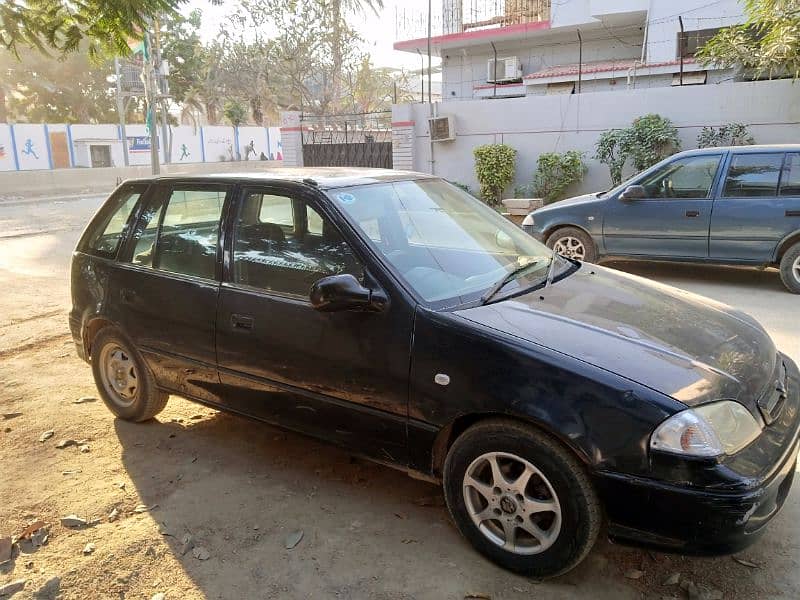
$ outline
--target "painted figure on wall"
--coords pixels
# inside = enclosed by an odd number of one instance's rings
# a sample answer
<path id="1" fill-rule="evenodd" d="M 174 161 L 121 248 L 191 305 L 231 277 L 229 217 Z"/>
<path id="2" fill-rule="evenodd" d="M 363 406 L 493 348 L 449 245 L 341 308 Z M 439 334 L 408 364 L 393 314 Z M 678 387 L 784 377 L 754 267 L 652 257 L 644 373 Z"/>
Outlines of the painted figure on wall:
<path id="1" fill-rule="evenodd" d="M 27 138 L 25 142 L 24 148 L 22 151 L 22 153 L 29 156 L 33 156 L 35 159 L 39 159 L 39 157 L 35 150 L 33 143 L 31 138 Z"/>
<path id="2" fill-rule="evenodd" d="M 181 150 L 181 154 L 179 160 L 182 160 L 187 159 L 190 157 L 190 153 L 186 144 L 184 144 L 186 143 L 182 144 L 180 150 Z"/>

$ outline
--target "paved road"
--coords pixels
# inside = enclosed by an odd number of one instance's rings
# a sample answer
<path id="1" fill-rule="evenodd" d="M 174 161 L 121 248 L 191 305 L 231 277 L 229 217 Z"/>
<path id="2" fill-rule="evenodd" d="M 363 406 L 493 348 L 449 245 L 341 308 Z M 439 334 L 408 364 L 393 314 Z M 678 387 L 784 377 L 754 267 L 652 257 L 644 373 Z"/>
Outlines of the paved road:
<path id="1" fill-rule="evenodd" d="M 65 334 L 65 311 L 69 305 L 68 266 L 71 251 L 84 226 L 103 198 L 93 197 L 0 203 L 0 326 L 7 332 L 0 336 L 0 348 L 36 348 L 36 341 Z M 800 546 L 800 493 L 796 489 L 764 539 L 743 555 L 763 566 L 754 570 L 727 559 L 682 559 L 600 544 L 582 567 L 565 578 L 535 587 L 537 597 L 556 598 L 574 596 L 604 598 L 655 597 L 676 592 L 660 585 L 674 569 L 700 580 L 708 574 L 708 582 L 734 596 L 751 597 L 755 594 L 800 598 L 800 574 L 797 557 Z M 413 515 L 413 525 L 438 527 L 434 535 L 416 536 L 424 541 L 404 556 L 402 566 L 387 558 L 371 570 L 369 561 L 361 563 L 354 553 L 343 572 L 321 562 L 317 569 L 346 576 L 371 574 L 364 585 L 369 597 L 425 598 L 462 597 L 466 591 L 492 590 L 494 598 L 520 597 L 514 590 L 528 590 L 524 581 L 504 574 L 475 555 L 457 538 L 443 513 Z M 747 269 L 640 263 L 617 263 L 610 265 L 720 300 L 749 312 L 763 324 L 783 351 L 800 361 L 800 298 L 783 290 L 775 270 L 759 271 Z M 240 453 L 239 439 L 257 439 L 256 427 L 242 419 L 220 418 L 219 436 L 207 447 L 199 439 L 198 455 L 227 448 L 230 461 L 222 471 L 200 481 L 209 488 L 203 497 L 214 498 L 220 481 L 227 481 L 227 490 L 244 490 L 235 500 L 255 514 L 247 490 L 253 487 L 252 473 L 260 470 L 260 459 L 247 462 L 248 452 Z M 386 511 L 379 508 L 399 495 L 413 498 L 434 489 L 375 465 L 375 489 L 369 492 L 359 488 L 342 492 L 336 479 L 321 482 L 316 495 L 338 497 L 347 522 L 372 522 Z M 308 471 L 294 465 L 291 456 L 304 453 L 304 439 L 287 433 L 288 442 L 273 443 L 268 451 L 286 462 L 285 486 L 292 491 L 308 479 Z M 338 534 L 347 548 L 363 548 L 366 553 L 386 551 L 398 542 L 383 532 L 370 542 L 361 541 L 356 530 Z M 346 453 L 320 449 L 318 471 L 334 471 L 347 461 Z M 218 572 L 205 576 L 200 568 L 187 567 L 189 575 L 210 595 L 225 593 L 214 586 Z M 235 560 L 226 568 L 232 579 L 256 586 L 251 572 L 237 568 Z M 648 574 L 640 581 L 625 579 L 622 574 L 632 568 L 643 568 Z M 320 548 L 323 562 L 340 556 L 341 550 L 330 551 Z M 299 515 L 305 523 L 328 522 L 314 514 Z M 402 585 L 406 594 L 388 595 L 382 591 Z M 151 477 L 140 474 L 140 492 L 144 494 Z M 362 507 L 364 512 L 358 519 L 347 512 L 349 507 Z M 141 442 L 127 444 L 126 453 L 136 452 Z M 395 578 L 385 571 L 386 564 L 399 571 Z M 25 321 L 25 327 L 8 327 L 11 322 Z M 243 471 L 233 467 L 237 461 L 248 467 Z M 178 506 L 174 518 L 186 518 Z M 381 500 L 370 508 L 369 496 Z M 251 450 L 258 454 L 266 451 L 260 446 Z M 135 467 L 123 467 L 134 477 Z M 87 369 L 84 383 L 91 385 Z M 95 459 L 108 459 L 98 451 Z M 266 482 L 263 490 L 276 488 Z M 141 463 L 150 464 L 145 454 Z"/>

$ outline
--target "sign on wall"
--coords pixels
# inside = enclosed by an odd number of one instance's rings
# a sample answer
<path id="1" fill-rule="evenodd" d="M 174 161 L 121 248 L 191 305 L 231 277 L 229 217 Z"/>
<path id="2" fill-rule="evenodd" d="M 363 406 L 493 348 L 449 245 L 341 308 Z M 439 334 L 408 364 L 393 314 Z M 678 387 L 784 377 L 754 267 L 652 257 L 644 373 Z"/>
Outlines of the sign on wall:
<path id="1" fill-rule="evenodd" d="M 235 137 L 233 127 L 221 126 L 209 126 L 203 128 L 204 142 L 204 150 L 206 162 L 212 162 L 231 161 L 236 160 L 236 156 L 234 144 Z"/>

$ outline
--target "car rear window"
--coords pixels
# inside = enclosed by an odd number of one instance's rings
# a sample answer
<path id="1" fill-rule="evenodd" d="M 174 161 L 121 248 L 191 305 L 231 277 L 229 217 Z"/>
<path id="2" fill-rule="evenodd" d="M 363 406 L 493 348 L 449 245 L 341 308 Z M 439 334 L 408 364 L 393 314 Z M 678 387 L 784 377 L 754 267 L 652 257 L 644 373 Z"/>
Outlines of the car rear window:
<path id="1" fill-rule="evenodd" d="M 89 228 L 82 249 L 87 253 L 107 258 L 115 257 L 121 241 L 124 237 L 133 211 L 146 187 L 142 186 L 128 186 L 118 189 L 107 202 Z"/>

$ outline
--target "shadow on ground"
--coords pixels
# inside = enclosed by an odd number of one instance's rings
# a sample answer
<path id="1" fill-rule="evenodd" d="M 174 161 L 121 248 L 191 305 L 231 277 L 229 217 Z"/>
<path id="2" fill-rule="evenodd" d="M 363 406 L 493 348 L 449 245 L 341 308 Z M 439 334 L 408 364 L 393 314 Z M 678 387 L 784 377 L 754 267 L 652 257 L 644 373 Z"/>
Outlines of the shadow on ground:
<path id="1" fill-rule="evenodd" d="M 176 422 L 152 422 L 138 425 L 117 420 L 114 427 L 123 447 L 123 462 L 152 518 L 157 522 L 171 551 L 206 597 L 325 597 L 362 598 L 463 598 L 465 594 L 479 592 L 497 598 L 588 596 L 596 598 L 639 598 L 641 594 L 685 597 L 684 590 L 662 584 L 674 571 L 697 583 L 723 591 L 726 597 L 752 597 L 764 591 L 752 570 L 727 558 L 691 559 L 614 546 L 602 539 L 583 564 L 562 578 L 541 583 L 503 571 L 474 552 L 451 525 L 438 486 L 411 479 L 399 471 L 353 458 L 342 450 L 293 433 L 203 408 L 200 418 Z M 183 544 L 186 535 L 210 554 L 208 560 L 199 560 Z M 302 529 L 303 540 L 291 550 L 284 547 L 288 536 Z"/>

